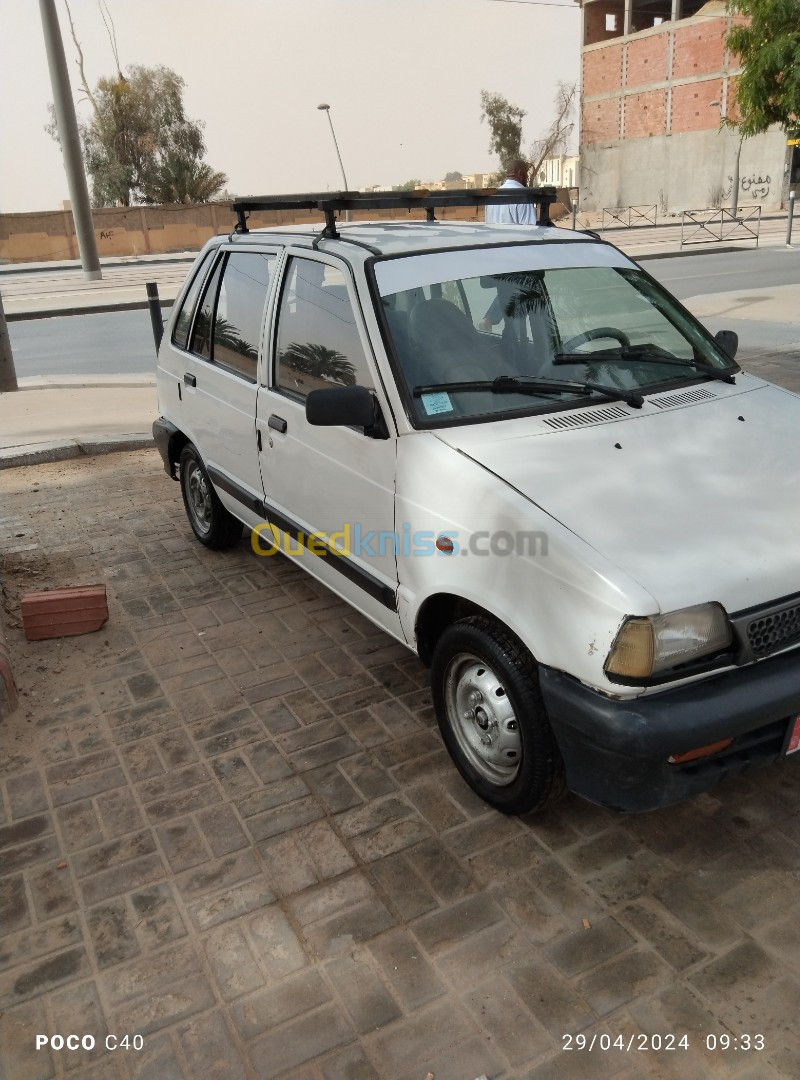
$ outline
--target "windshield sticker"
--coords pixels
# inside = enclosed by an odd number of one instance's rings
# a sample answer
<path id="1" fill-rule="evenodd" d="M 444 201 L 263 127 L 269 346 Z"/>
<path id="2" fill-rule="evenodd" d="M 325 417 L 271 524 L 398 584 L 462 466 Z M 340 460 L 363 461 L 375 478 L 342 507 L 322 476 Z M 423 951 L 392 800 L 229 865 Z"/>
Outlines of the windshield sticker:
<path id="1" fill-rule="evenodd" d="M 452 411 L 453 407 L 449 395 L 445 392 L 435 393 L 423 394 L 421 399 L 427 415 L 435 415 Z"/>

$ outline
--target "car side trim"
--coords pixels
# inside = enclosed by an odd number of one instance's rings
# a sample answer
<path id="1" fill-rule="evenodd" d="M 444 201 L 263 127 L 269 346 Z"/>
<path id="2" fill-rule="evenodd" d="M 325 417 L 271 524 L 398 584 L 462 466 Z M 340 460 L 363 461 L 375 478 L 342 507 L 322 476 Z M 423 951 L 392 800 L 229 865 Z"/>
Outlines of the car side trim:
<path id="1" fill-rule="evenodd" d="M 215 486 L 301 544 L 307 534 L 297 523 L 270 504 L 252 494 L 215 468 L 207 467 L 208 475 Z M 395 590 L 342 554 L 335 554 L 327 563 L 390 611 L 397 612 L 397 599 Z M 305 549 L 320 557 L 325 557 L 324 553 L 315 551 L 311 546 Z"/>

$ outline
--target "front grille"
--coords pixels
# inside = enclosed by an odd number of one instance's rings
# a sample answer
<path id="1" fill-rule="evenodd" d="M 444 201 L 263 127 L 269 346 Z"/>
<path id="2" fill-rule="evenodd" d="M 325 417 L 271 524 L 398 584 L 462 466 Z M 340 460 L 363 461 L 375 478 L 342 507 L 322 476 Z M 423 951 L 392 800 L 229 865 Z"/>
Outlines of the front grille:
<path id="1" fill-rule="evenodd" d="M 747 623 L 746 630 L 747 638 L 754 658 L 763 658 L 800 640 L 800 602 L 752 619 Z"/>

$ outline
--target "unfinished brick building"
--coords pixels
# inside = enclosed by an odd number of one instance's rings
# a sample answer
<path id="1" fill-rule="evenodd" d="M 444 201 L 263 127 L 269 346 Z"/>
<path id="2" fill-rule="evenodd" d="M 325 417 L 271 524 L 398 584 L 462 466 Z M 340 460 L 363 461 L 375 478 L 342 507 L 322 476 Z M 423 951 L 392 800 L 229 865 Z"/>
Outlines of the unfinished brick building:
<path id="1" fill-rule="evenodd" d="M 720 121 L 735 109 L 735 81 L 740 70 L 737 59 L 726 49 L 725 36 L 732 21 L 722 0 L 580 0 L 582 11 L 581 204 L 587 209 L 655 204 L 661 212 L 729 204 L 740 140 L 737 134 L 720 127 Z M 738 205 L 760 204 L 765 208 L 779 207 L 786 196 L 793 164 L 785 135 L 778 129 L 744 141 L 740 152 Z"/>

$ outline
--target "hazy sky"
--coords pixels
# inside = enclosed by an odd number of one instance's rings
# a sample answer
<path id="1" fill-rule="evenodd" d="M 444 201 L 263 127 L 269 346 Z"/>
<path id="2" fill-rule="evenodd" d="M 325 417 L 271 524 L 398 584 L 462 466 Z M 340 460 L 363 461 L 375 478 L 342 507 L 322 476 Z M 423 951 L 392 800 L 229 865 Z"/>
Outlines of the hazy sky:
<path id="1" fill-rule="evenodd" d="M 494 170 L 486 125 L 479 122 L 481 88 L 500 93 L 526 110 L 523 145 L 527 145 L 551 123 L 556 82 L 576 79 L 579 65 L 579 6 L 572 0 L 240 0 L 106 0 L 114 20 L 122 70 L 132 63 L 169 65 L 184 78 L 187 115 L 204 121 L 208 163 L 229 176 L 228 191 L 240 195 L 341 188 L 340 174 L 326 118 L 315 106 L 329 103 L 350 188 L 440 178 L 451 169 L 466 173 Z M 37 0 L 0 0 L 0 213 L 57 208 L 69 196 L 59 148 L 43 130 L 52 96 Z M 111 48 L 96 0 L 70 0 L 90 84 L 115 71 Z M 56 0 L 74 97 L 79 102 L 76 57 L 63 0 Z"/>

